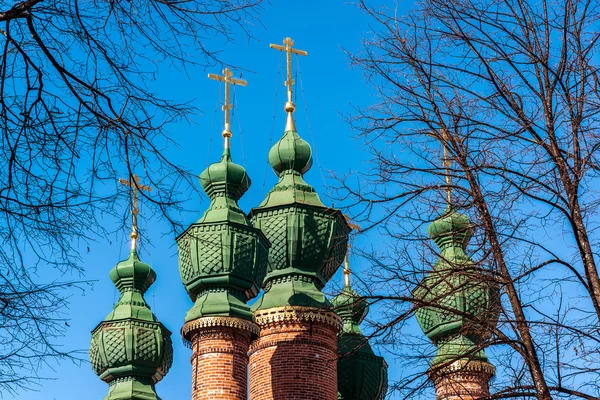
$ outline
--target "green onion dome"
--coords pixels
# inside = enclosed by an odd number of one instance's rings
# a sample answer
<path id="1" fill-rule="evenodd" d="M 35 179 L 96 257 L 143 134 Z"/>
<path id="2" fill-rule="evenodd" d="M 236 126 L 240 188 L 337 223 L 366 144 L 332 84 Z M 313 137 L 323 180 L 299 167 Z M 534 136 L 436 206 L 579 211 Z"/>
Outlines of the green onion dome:
<path id="1" fill-rule="evenodd" d="M 278 176 L 285 171 L 292 170 L 296 171 L 302 175 L 309 170 L 312 165 L 312 150 L 309 144 L 298 135 L 296 131 L 291 130 L 286 132 L 282 138 L 270 149 L 268 157 L 271 166 Z"/>
<path id="2" fill-rule="evenodd" d="M 200 174 L 200 182 L 202 187 L 211 200 L 211 204 L 199 222 L 206 222 L 230 220 L 241 224 L 248 225 L 248 222 L 242 210 L 238 207 L 237 202 L 248 189 L 250 187 L 251 181 L 244 168 L 237 164 L 233 163 L 231 157 L 229 149 L 225 149 L 220 161 L 212 164 Z"/>
<path id="3" fill-rule="evenodd" d="M 300 306 L 322 308 L 326 308 L 330 305 L 321 290 L 334 274 L 342 262 L 345 255 L 350 228 L 339 210 L 325 207 L 315 190 L 305 182 L 303 176 L 310 168 L 312 161 L 312 152 L 308 143 L 302 139 L 294 129 L 288 129 L 269 152 L 269 161 L 279 180 L 260 205 L 251 212 L 251 220 L 265 235 L 271 243 L 267 273 L 263 286 L 265 293 L 253 306 L 254 310 L 285 306 Z"/>
<path id="4" fill-rule="evenodd" d="M 136 251 L 132 250 L 128 258 L 115 266 L 110 272 L 110 277 L 120 292 L 120 297 L 113 310 L 92 332 L 92 338 L 89 354 L 92 367 L 102 380 L 109 384 L 109 392 L 105 400 L 159 399 L 153 386 L 166 375 L 172 365 L 173 355 L 171 332 L 162 325 L 151 311 L 143 295 L 156 278 L 156 274 L 149 265 L 140 261 Z"/>
<path id="5" fill-rule="evenodd" d="M 266 273 L 269 242 L 261 231 L 253 227 L 242 210 L 238 206 L 237 202 L 248 189 L 251 182 L 244 168 L 232 161 L 230 150 L 226 148 L 219 162 L 211 164 L 200 176 L 201 185 L 211 200 L 209 207 L 200 219 L 177 238 L 179 254 L 179 268 L 182 281 L 194 304 L 185 317 L 186 322 L 208 316 L 228 316 L 241 318 L 252 321 L 254 316 L 245 302 L 257 295 Z"/>
<path id="6" fill-rule="evenodd" d="M 349 284 L 343 288 L 342 292 L 331 300 L 334 310 L 343 321 L 343 328 L 338 338 L 338 399 L 349 400 L 384 400 L 387 390 L 387 364 L 382 357 L 375 355 L 368 341 L 364 336 L 359 326 L 368 313 L 367 301 L 355 292 Z"/>
<path id="7" fill-rule="evenodd" d="M 345 285 L 342 291 L 330 301 L 336 313 L 344 322 L 343 332 L 350 333 L 362 334 L 359 326 L 366 316 L 368 312 L 367 300 L 360 296 L 354 291 L 350 285 Z"/>
<path id="8" fill-rule="evenodd" d="M 417 286 L 413 292 L 417 307 L 416 316 L 422 330 L 437 347 L 437 353 L 431 365 L 465 358 L 484 362 L 488 360 L 481 344 L 498 321 L 500 296 L 499 287 L 497 281 L 490 272 L 475 264 L 465 252 L 466 245 L 472 234 L 471 223 L 467 217 L 448 207 L 441 216 L 429 225 L 428 232 L 440 249 L 440 257 L 423 281 Z"/>

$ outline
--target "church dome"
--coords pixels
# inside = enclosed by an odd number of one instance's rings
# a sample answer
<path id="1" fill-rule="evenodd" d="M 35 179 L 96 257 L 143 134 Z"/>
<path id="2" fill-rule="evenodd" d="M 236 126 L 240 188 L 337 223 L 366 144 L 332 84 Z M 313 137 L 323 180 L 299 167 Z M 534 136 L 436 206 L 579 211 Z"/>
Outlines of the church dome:
<path id="1" fill-rule="evenodd" d="M 220 194 L 227 193 L 228 196 L 238 201 L 247 190 L 251 186 L 251 181 L 244 168 L 240 165 L 232 162 L 230 150 L 226 147 L 219 162 L 213 163 L 200 174 L 200 182 L 202 187 L 211 199 Z"/>
<path id="2" fill-rule="evenodd" d="M 190 297 L 194 304 L 185 317 L 186 322 L 209 316 L 227 316 L 236 317 L 252 321 L 253 315 L 246 302 L 257 295 L 266 273 L 267 255 L 269 243 L 262 232 L 252 226 L 243 210 L 238 206 L 237 202 L 250 186 L 251 180 L 243 167 L 233 162 L 229 148 L 225 147 L 220 161 L 212 164 L 200 174 L 200 183 L 211 200 L 210 205 L 201 218 L 177 238 L 179 254 L 179 269 L 182 280 Z"/>
<path id="3" fill-rule="evenodd" d="M 139 260 L 136 250 L 132 250 L 128 258 L 120 263 L 110 271 L 110 277 L 120 291 L 120 297 L 113 310 L 93 331 L 89 354 L 92 367 L 101 379 L 109 383 L 109 393 L 105 400 L 122 399 L 125 394 L 136 393 L 150 397 L 155 396 L 154 384 L 162 379 L 170 369 L 173 359 L 173 351 L 170 332 L 157 320 L 144 299 L 143 294 L 154 281 L 156 274 L 149 265 Z"/>
<path id="4" fill-rule="evenodd" d="M 140 291 L 142 294 L 146 292 L 149 287 L 153 284 L 156 278 L 156 274 L 152 268 L 147 264 L 141 261 L 138 256 L 136 251 L 132 251 L 127 259 L 118 263 L 109 273 L 110 278 L 117 288 L 121 291 L 127 288 L 133 288 Z"/>
<path id="5" fill-rule="evenodd" d="M 457 212 L 450 206 L 448 206 L 440 217 L 433 221 L 427 229 L 427 233 L 435 242 L 441 250 L 452 243 L 457 244 L 464 248 L 466 246 L 472 235 L 471 224 L 467 216 Z"/>
<path id="6" fill-rule="evenodd" d="M 476 265 L 465 252 L 466 246 L 472 235 L 471 224 L 468 217 L 455 211 L 449 206 L 440 217 L 429 226 L 428 233 L 438 246 L 440 255 L 432 270 L 414 290 L 413 295 L 419 304 L 426 304 L 417 308 L 416 315 L 419 324 L 424 333 L 438 348 L 436 356 L 432 361 L 432 365 L 457 359 L 466 354 L 471 358 L 483 362 L 487 361 L 487 356 L 483 350 L 479 350 L 479 343 L 486 337 L 499 318 L 499 310 L 500 294 L 498 284 L 493 275 L 480 266 Z"/>
<path id="7" fill-rule="evenodd" d="M 306 173 L 312 165 L 312 151 L 310 145 L 295 132 L 297 131 L 289 130 L 283 136 L 269 151 L 268 159 L 271 166 L 278 176 L 287 170 L 291 170 L 296 171 L 302 174 Z"/>
<path id="8" fill-rule="evenodd" d="M 328 208 L 323 204 L 315 190 L 304 180 L 303 175 L 310 167 L 312 162 L 310 145 L 298 135 L 295 129 L 286 129 L 283 136 L 277 144 L 270 150 L 269 161 L 279 178 L 277 183 L 269 192 L 260 206 L 252 210 L 251 217 L 253 224 L 261 230 L 271 243 L 267 273 L 263 286 L 265 293 L 253 306 L 254 310 L 285 306 L 297 306 L 326 308 L 330 305 L 321 290 L 338 269 L 346 253 L 346 247 L 350 228 L 339 210 Z"/>
<path id="9" fill-rule="evenodd" d="M 358 326 L 365 318 L 368 312 L 368 306 L 366 300 L 355 292 L 350 285 L 346 285 L 340 293 L 330 301 L 337 315 L 341 317 L 343 321 L 347 321 L 352 323 L 352 325 Z"/>
<path id="10" fill-rule="evenodd" d="M 348 282 L 343 289 L 331 302 L 335 312 L 343 320 L 343 329 L 338 338 L 338 351 L 339 355 L 338 364 L 338 400 L 384 400 L 387 390 L 387 364 L 384 359 L 374 353 L 367 339 L 363 334 L 359 325 L 367 315 L 368 311 L 367 302 L 365 298 L 356 293 Z"/>

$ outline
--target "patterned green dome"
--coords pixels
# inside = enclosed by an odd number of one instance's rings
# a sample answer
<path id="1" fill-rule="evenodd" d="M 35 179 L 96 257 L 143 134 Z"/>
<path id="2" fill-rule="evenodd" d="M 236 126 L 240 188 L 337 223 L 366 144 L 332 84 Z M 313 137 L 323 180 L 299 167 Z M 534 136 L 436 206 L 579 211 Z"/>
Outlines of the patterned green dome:
<path id="1" fill-rule="evenodd" d="M 253 227 L 236 202 L 250 186 L 250 179 L 242 167 L 232 162 L 229 149 L 225 149 L 220 162 L 210 165 L 200 176 L 200 182 L 211 200 L 210 206 L 201 218 L 177 238 L 179 253 L 179 268 L 181 277 L 190 297 L 195 303 L 184 318 L 186 322 L 205 316 L 229 316 L 252 320 L 254 316 L 245 302 L 256 296 L 266 273 L 269 242 L 261 231 Z"/>
<path id="2" fill-rule="evenodd" d="M 200 184 L 211 200 L 211 204 L 198 223 L 211 222 L 230 221 L 245 225 L 249 225 L 244 212 L 238 207 L 237 202 L 250 186 L 251 181 L 244 168 L 241 166 L 232 162 L 230 151 L 227 147 L 224 151 L 220 161 L 212 164 L 200 174 Z"/>
<path id="3" fill-rule="evenodd" d="M 368 312 L 368 306 L 366 300 L 355 292 L 350 285 L 345 285 L 341 293 L 332 299 L 331 303 L 337 315 L 341 318 L 344 323 L 343 332 L 361 334 L 359 326 L 366 316 Z"/>
<path id="4" fill-rule="evenodd" d="M 467 216 L 456 212 L 449 206 L 448 206 L 442 215 L 430 224 L 427 230 L 428 235 L 432 238 L 441 250 L 443 250 L 447 246 L 458 244 L 464 248 L 472 236 L 471 224 Z"/>
<path id="5" fill-rule="evenodd" d="M 110 272 L 110 277 L 120 291 L 120 297 L 112 312 L 92 332 L 92 338 L 89 354 L 92 367 L 102 380 L 109 384 L 109 392 L 104 400 L 131 400 L 135 399 L 154 400 L 159 399 L 153 386 L 166 375 L 172 365 L 173 357 L 171 334 L 156 318 L 145 301 L 143 295 L 150 285 L 155 281 L 156 275 L 149 265 L 140 261 L 134 249 L 127 259 L 117 264 Z"/>
<path id="6" fill-rule="evenodd" d="M 487 362 L 487 356 L 484 351 L 479 349 L 479 345 L 496 324 L 499 317 L 499 308 L 500 294 L 498 284 L 490 272 L 473 263 L 464 250 L 471 233 L 470 223 L 467 217 L 448 207 L 443 215 L 430 225 L 428 232 L 440 249 L 440 257 L 430 272 L 412 293 L 419 306 L 416 312 L 417 319 L 422 330 L 438 348 L 436 356 L 432 361 L 432 365 L 467 357 L 473 360 Z"/>
<path id="7" fill-rule="evenodd" d="M 267 273 L 263 286 L 265 293 L 253 306 L 254 310 L 285 306 L 300 306 L 326 308 L 330 304 L 320 290 L 334 274 L 342 262 L 345 254 L 350 228 L 339 210 L 325 207 L 312 187 L 304 181 L 303 175 L 311 167 L 311 147 L 293 130 L 287 130 L 281 139 L 270 151 L 269 160 L 279 178 L 278 183 L 273 187 L 259 207 L 252 210 L 251 215 L 252 223 L 262 231 L 271 243 Z"/>
<path id="8" fill-rule="evenodd" d="M 209 197 L 213 198 L 218 193 L 223 193 L 227 192 L 231 198 L 238 200 L 250 187 L 251 181 L 244 168 L 241 166 L 232 162 L 229 148 L 225 149 L 220 161 L 212 164 L 200 174 L 200 181 L 203 188 Z"/>
<path id="9" fill-rule="evenodd" d="M 367 301 L 355 292 L 349 284 L 343 288 L 342 292 L 331 301 L 334 311 L 343 319 L 343 328 L 338 339 L 338 400 L 384 400 L 387 390 L 387 364 L 382 357 L 375 355 L 368 341 L 364 336 L 359 325 L 368 313 Z"/>
<path id="10" fill-rule="evenodd" d="M 308 171 L 312 165 L 312 151 L 310 145 L 304 140 L 294 130 L 288 130 L 284 135 L 270 150 L 268 158 L 271 166 L 278 175 L 288 170 L 293 170 L 302 174 Z"/>

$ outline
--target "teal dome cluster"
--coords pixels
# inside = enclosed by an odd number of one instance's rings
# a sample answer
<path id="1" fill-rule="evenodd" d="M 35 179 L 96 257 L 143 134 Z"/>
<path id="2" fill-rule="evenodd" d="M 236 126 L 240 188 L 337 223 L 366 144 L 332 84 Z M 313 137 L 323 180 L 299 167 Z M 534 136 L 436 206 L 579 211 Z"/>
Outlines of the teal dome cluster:
<path id="1" fill-rule="evenodd" d="M 226 148 L 219 162 L 211 164 L 200 176 L 200 183 L 212 201 L 202 217 L 177 238 L 180 275 L 188 293 L 194 304 L 185 317 L 186 322 L 209 316 L 227 316 L 236 317 L 252 321 L 253 315 L 246 302 L 257 295 L 266 273 L 269 242 L 261 231 L 253 227 L 242 210 L 238 206 L 237 201 L 248 189 L 251 182 L 244 168 L 232 162 L 230 150 Z"/>
<path id="2" fill-rule="evenodd" d="M 92 367 L 102 380 L 109 384 L 109 392 L 104 400 L 128 400 L 133 399 L 158 400 L 154 385 L 166 375 L 172 365 L 173 351 L 170 332 L 156 318 L 145 301 L 143 295 L 156 278 L 156 274 L 149 265 L 141 261 L 134 249 L 127 259 L 117 264 L 110 272 L 110 277 L 120 291 L 120 297 L 113 310 L 92 332 L 92 339 L 89 352 Z"/>
<path id="3" fill-rule="evenodd" d="M 430 225 L 428 232 L 440 249 L 440 256 L 433 269 L 413 291 L 413 296 L 417 302 L 416 316 L 421 328 L 426 335 L 437 347 L 437 353 L 432 361 L 433 365 L 465 358 L 483 362 L 487 362 L 487 356 L 480 345 L 498 321 L 500 296 L 499 285 L 490 272 L 475 264 L 465 253 L 465 247 L 472 234 L 470 220 L 449 207 L 443 214 Z"/>
<path id="4" fill-rule="evenodd" d="M 253 306 L 254 310 L 285 306 L 300 306 L 322 308 L 327 308 L 330 304 L 320 290 L 334 274 L 342 262 L 345 255 L 350 228 L 339 210 L 328 208 L 322 203 L 314 189 L 304 181 L 303 174 L 309 170 L 312 158 L 310 146 L 293 130 L 287 130 L 279 141 L 274 145 L 269 154 L 269 161 L 279 179 L 278 183 L 273 187 L 259 207 L 252 209 L 251 218 L 254 225 L 262 231 L 271 243 L 267 273 L 263 286 L 265 293 Z"/>
<path id="5" fill-rule="evenodd" d="M 368 313 L 367 301 L 355 292 L 350 285 L 346 285 L 340 293 L 330 301 L 335 311 L 343 322 L 343 328 L 338 338 L 338 400 L 383 400 L 387 392 L 387 364 L 384 359 L 374 353 L 368 341 L 364 336 L 360 328 L 360 324 Z"/>

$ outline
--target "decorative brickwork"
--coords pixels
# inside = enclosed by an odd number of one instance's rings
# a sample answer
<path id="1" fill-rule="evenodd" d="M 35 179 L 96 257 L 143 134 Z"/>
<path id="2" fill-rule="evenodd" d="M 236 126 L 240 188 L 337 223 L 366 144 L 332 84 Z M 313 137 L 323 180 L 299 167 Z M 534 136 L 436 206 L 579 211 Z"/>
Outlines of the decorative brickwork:
<path id="1" fill-rule="evenodd" d="M 333 313 L 322 310 L 303 307 L 280 307 L 256 312 L 256 320 L 261 329 L 260 337 L 250 345 L 250 400 L 278 400 L 282 399 L 307 400 L 337 400 L 337 333 L 340 327 L 340 319 Z"/>
<path id="2" fill-rule="evenodd" d="M 219 317 L 202 323 L 203 318 L 189 322 L 182 328 L 185 338 L 191 342 L 192 354 L 192 400 L 247 400 L 247 383 L 248 351 L 252 333 L 256 331 L 256 326 L 251 322 L 231 317 Z"/>
<path id="3" fill-rule="evenodd" d="M 489 396 L 489 382 L 495 371 L 494 366 L 486 362 L 459 360 L 451 364 L 440 369 L 431 369 L 429 374 L 435 386 L 436 392 L 436 400 L 472 400 L 486 398 Z"/>

